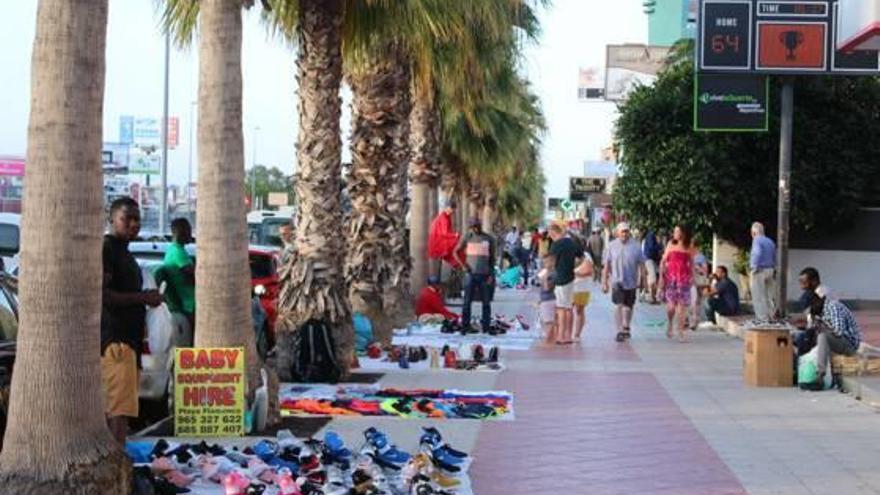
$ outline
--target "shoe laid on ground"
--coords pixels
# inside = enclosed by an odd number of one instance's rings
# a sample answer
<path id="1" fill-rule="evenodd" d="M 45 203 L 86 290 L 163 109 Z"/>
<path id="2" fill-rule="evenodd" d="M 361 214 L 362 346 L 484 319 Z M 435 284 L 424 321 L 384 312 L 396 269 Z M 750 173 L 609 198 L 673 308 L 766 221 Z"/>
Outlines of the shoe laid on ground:
<path id="1" fill-rule="evenodd" d="M 485 353 L 483 346 L 479 344 L 475 344 L 472 350 L 472 359 L 478 363 L 482 363 L 486 358 Z"/>
<path id="2" fill-rule="evenodd" d="M 444 356 L 444 368 L 456 369 L 457 358 L 455 352 L 455 351 L 451 350 L 447 350 Z"/>
<path id="3" fill-rule="evenodd" d="M 431 450 L 442 449 L 448 454 L 463 459 L 468 457 L 467 453 L 452 448 L 449 444 L 444 442 L 441 433 L 435 427 L 422 427 L 423 433 L 420 440 L 421 445 L 430 447 Z"/>
<path id="4" fill-rule="evenodd" d="M 409 362 L 408 351 L 405 349 L 399 353 L 398 366 L 402 369 L 409 369 Z"/>
<path id="5" fill-rule="evenodd" d="M 246 490 L 250 485 L 250 481 L 237 471 L 234 471 L 223 478 L 224 495 L 246 495 Z"/>

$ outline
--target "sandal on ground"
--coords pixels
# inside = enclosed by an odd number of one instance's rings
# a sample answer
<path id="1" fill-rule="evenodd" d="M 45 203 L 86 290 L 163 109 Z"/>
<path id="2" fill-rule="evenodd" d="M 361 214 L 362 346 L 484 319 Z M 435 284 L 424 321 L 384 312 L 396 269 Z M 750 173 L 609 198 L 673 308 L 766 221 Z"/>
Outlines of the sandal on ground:
<path id="1" fill-rule="evenodd" d="M 624 328 L 623 334 L 625 339 L 628 340 L 631 338 L 631 329 L 629 328 Z"/>
<path id="2" fill-rule="evenodd" d="M 625 342 L 625 341 L 627 338 L 627 334 L 624 332 L 618 332 L 615 339 L 618 342 Z"/>

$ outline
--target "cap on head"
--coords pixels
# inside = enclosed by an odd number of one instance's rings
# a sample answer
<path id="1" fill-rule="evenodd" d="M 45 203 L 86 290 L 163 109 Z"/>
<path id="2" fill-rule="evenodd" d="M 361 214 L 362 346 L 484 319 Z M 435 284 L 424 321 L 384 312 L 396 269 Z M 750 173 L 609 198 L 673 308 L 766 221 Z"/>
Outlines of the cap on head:
<path id="1" fill-rule="evenodd" d="M 630 227 L 628 223 L 626 222 L 621 222 L 617 225 L 616 230 L 617 232 L 630 231 Z"/>

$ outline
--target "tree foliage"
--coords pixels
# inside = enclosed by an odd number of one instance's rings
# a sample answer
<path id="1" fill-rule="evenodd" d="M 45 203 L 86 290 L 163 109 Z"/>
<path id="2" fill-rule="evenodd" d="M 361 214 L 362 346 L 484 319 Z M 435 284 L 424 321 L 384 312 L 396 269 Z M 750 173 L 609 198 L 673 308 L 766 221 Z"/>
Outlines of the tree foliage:
<path id="1" fill-rule="evenodd" d="M 690 225 L 705 239 L 715 233 L 742 246 L 747 245 L 749 224 L 757 219 L 775 231 L 777 198 L 779 125 L 779 79 L 771 80 L 770 131 L 766 133 L 706 133 L 693 131 L 693 77 L 692 44 L 680 47 L 653 87 L 639 87 L 621 107 L 616 130 L 616 143 L 622 152 L 621 175 L 614 192 L 615 208 L 643 226 L 662 229 L 680 222 Z M 794 231 L 809 235 L 830 234 L 847 227 L 858 208 L 877 202 L 880 168 L 880 141 L 875 123 L 880 110 L 880 80 L 870 77 L 813 77 L 794 77 L 795 97 L 793 140 L 791 225 Z"/>
<path id="2" fill-rule="evenodd" d="M 268 205 L 268 197 L 269 193 L 285 192 L 288 196 L 288 204 L 293 204 L 293 192 L 290 186 L 290 178 L 283 173 L 278 167 L 267 167 L 263 165 L 257 165 L 247 171 L 245 187 L 245 196 L 250 198 L 254 191 L 258 202 L 263 205 Z"/>

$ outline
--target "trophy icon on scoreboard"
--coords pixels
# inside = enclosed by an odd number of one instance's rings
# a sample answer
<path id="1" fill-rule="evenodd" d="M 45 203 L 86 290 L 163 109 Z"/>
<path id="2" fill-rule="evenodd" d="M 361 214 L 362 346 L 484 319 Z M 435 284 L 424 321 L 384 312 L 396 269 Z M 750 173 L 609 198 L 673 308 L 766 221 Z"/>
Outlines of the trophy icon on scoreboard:
<path id="1" fill-rule="evenodd" d="M 804 34 L 800 31 L 790 30 L 792 31 L 785 31 L 779 34 L 779 40 L 785 47 L 788 52 L 786 56 L 787 60 L 796 60 L 795 50 L 804 42 Z"/>

